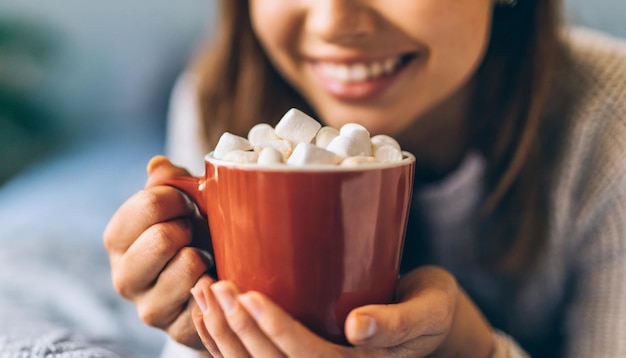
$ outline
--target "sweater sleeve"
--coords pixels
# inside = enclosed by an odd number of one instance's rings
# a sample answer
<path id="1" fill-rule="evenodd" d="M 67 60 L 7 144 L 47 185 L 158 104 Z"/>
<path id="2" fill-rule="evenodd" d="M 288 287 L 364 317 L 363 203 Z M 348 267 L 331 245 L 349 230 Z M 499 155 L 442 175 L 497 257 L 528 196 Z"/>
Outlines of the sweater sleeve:
<path id="1" fill-rule="evenodd" d="M 187 73 L 183 73 L 177 80 L 173 89 L 170 101 L 167 121 L 165 151 L 167 155 L 174 164 L 185 167 L 194 175 L 201 175 L 204 170 L 204 156 L 208 150 L 204 147 L 201 137 L 202 133 L 197 105 L 195 80 L 191 74 Z"/>
<path id="2" fill-rule="evenodd" d="M 207 352 L 201 352 L 188 347 L 174 341 L 172 338 L 168 337 L 166 343 L 162 352 L 161 353 L 160 358 L 209 358 L 212 356 Z"/>
<path id="3" fill-rule="evenodd" d="M 606 198 L 603 203 L 599 204 L 586 225 L 588 228 L 577 251 L 579 255 L 576 260 L 574 279 L 574 297 L 566 313 L 565 330 L 567 342 L 566 357 L 626 357 L 626 263 L 626 180 L 622 179 L 618 184 L 613 186 L 614 190 L 606 190 Z M 622 177 L 626 177 L 626 172 Z"/>
<path id="4" fill-rule="evenodd" d="M 582 237 L 574 251 L 577 255 L 574 260 L 574 272 L 572 280 L 573 297 L 566 309 L 562 328 L 565 344 L 563 356 L 568 358 L 587 357 L 626 357 L 626 342 L 624 338 L 626 333 L 626 169 L 624 174 L 615 182 L 600 193 L 593 208 L 587 208 L 571 232 L 582 231 Z M 493 334 L 494 348 L 492 358 L 518 358 L 530 356 L 511 337 L 495 329 Z"/>
<path id="5" fill-rule="evenodd" d="M 490 358 L 528 358 L 529 356 L 512 338 L 503 332 L 498 330 L 494 330 L 492 334 L 493 344 L 493 350 Z"/>
<path id="6" fill-rule="evenodd" d="M 567 219 L 563 221 L 565 235 L 561 237 L 568 259 L 568 303 L 563 314 L 560 334 L 564 340 L 564 357 L 626 357 L 626 265 L 626 80 L 626 44 L 590 31 L 575 31 L 572 36 L 575 70 L 569 77 L 577 84 L 574 88 L 579 91 L 572 112 L 576 115 L 568 150 L 570 159 L 565 162 L 566 170 L 557 190 L 568 193 L 559 197 L 568 203 L 563 206 Z"/>
<path id="7" fill-rule="evenodd" d="M 167 122 L 165 150 L 166 154 L 174 164 L 185 167 L 192 175 L 200 175 L 204 172 L 203 160 L 206 151 L 200 139 L 200 118 L 198 113 L 194 77 L 188 73 L 183 73 L 177 80 L 174 86 L 170 100 Z M 209 355 L 205 352 L 204 354 L 176 342 L 168 337 L 160 358 L 201 358 Z"/>

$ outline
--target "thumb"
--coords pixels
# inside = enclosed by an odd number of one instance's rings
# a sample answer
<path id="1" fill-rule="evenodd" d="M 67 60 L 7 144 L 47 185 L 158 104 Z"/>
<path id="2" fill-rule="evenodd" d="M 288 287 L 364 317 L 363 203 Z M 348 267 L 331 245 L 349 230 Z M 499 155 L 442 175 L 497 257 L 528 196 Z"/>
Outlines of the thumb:
<path id="1" fill-rule="evenodd" d="M 148 175 L 148 179 L 144 188 L 148 188 L 165 184 L 165 179 L 177 176 L 190 176 L 190 173 L 184 168 L 173 165 L 167 157 L 160 155 L 153 157 L 149 162 L 146 169 Z"/>
<path id="2" fill-rule="evenodd" d="M 345 325 L 345 334 L 349 342 L 356 346 L 363 346 L 381 348 L 386 348 L 395 347 L 416 339 L 426 334 L 427 330 L 424 326 L 424 322 L 419 317 L 425 315 L 422 309 L 412 302 L 387 305 L 374 305 L 364 306 L 354 310 L 348 315 Z"/>
<path id="3" fill-rule="evenodd" d="M 357 308 L 350 312 L 346 320 L 345 331 L 347 339 L 353 344 L 359 346 L 380 347 L 395 347 L 411 341 L 413 346 L 418 346 L 420 351 L 427 353 L 435 349 L 446 336 L 454 316 L 456 282 L 443 272 L 432 268 L 424 268 L 424 270 L 418 269 L 402 278 L 398 286 L 399 303 L 386 305 L 369 305 Z"/>

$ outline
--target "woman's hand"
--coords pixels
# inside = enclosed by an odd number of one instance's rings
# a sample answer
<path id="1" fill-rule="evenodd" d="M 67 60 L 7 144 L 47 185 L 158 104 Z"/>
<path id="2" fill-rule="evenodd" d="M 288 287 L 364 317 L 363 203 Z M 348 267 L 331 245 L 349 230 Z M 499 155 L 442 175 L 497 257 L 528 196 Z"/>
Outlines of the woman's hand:
<path id="1" fill-rule="evenodd" d="M 163 157 L 155 157 L 148 165 L 149 178 L 145 189 L 134 195 L 123 204 L 112 217 L 104 232 L 104 243 L 110 257 L 113 285 L 120 295 L 136 304 L 140 318 L 147 324 L 164 330 L 175 340 L 190 347 L 204 349 L 191 318 L 191 308 L 194 304 L 189 291 L 209 267 L 209 261 L 206 255 L 196 248 L 189 246 L 192 241 L 192 231 L 203 230 L 206 235 L 206 221 L 199 220 L 195 216 L 195 206 L 179 191 L 171 187 L 157 185 L 163 178 L 175 175 L 189 175 L 186 171 L 173 165 Z"/>
<path id="2" fill-rule="evenodd" d="M 390 305 L 370 305 L 356 308 L 348 315 L 345 325 L 345 334 L 353 347 L 340 346 L 326 341 L 312 333 L 266 297 L 258 292 L 239 293 L 232 283 L 224 281 L 215 283 L 207 277 L 201 278 L 192 290 L 198 306 L 191 315 L 206 348 L 216 357 L 279 357 L 283 356 L 294 357 L 415 357 L 438 356 L 488 357 L 492 349 L 491 330 L 481 314 L 465 294 L 458 287 L 453 277 L 444 270 L 434 267 L 423 267 L 413 271 L 401 279 L 398 286 L 399 303 Z"/>

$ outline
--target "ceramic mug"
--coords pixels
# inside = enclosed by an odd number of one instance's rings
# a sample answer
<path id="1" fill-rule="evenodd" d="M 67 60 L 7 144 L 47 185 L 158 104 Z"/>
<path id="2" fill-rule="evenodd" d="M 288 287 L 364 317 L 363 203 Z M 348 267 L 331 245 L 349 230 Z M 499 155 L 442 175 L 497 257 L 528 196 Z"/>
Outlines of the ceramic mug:
<path id="1" fill-rule="evenodd" d="M 346 343 L 343 327 L 346 317 L 353 308 L 368 304 L 385 304 L 393 301 L 406 228 L 414 175 L 415 157 L 404 151 L 404 159 L 397 163 L 364 165 L 359 167 L 323 166 L 294 167 L 285 165 L 265 167 L 255 164 L 236 164 L 215 159 L 210 152 L 205 158 L 205 175 L 201 177 L 174 177 L 165 180 L 165 184 L 176 187 L 190 196 L 208 220 L 218 279 L 233 281 L 242 291 L 254 290 L 264 293 L 315 333 L 335 343 Z"/>

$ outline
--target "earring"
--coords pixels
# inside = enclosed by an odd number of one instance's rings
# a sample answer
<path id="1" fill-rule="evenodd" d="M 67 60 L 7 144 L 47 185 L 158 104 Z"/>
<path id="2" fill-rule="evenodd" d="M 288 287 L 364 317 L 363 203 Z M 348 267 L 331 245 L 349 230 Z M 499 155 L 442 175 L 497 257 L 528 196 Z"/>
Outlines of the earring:
<path id="1" fill-rule="evenodd" d="M 495 0 L 495 4 L 498 6 L 505 7 L 513 7 L 516 5 L 517 1 L 518 0 Z"/>

